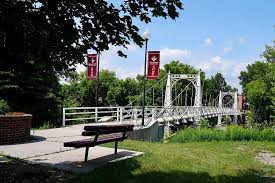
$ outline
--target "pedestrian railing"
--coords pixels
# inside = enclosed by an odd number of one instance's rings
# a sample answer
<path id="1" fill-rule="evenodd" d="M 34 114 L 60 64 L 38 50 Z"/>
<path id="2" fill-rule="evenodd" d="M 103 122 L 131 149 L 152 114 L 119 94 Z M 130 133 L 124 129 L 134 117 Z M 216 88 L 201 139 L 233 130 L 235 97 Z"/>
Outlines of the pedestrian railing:
<path id="1" fill-rule="evenodd" d="M 66 126 L 67 124 L 86 123 L 106 122 L 110 121 L 122 123 L 125 122 L 129 122 L 135 124 L 135 126 L 142 126 L 142 106 L 129 107 L 129 106 L 124 107 L 120 106 L 114 107 L 79 107 L 63 108 L 63 115 L 62 126 Z M 145 106 L 144 125 L 147 126 L 151 123 L 153 123 L 157 120 L 162 121 L 169 121 L 183 119 L 187 119 L 194 120 L 196 117 L 201 116 L 198 118 L 207 118 L 216 116 L 221 115 L 238 115 L 241 113 L 231 108 L 208 107 L 204 106 L 203 107 L 187 106 L 173 106 L 169 107 L 159 106 Z"/>

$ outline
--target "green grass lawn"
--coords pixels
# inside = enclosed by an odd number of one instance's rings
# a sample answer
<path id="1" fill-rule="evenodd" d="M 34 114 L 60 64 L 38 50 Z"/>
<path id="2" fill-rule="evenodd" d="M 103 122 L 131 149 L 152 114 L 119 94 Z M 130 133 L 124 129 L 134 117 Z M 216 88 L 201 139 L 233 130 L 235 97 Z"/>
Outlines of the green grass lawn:
<path id="1" fill-rule="evenodd" d="M 250 129 L 235 125 L 229 125 L 231 126 L 227 126 L 224 130 L 213 128 L 199 128 L 201 129 L 188 128 L 179 131 L 169 138 L 169 142 L 177 142 L 181 143 L 192 142 L 215 141 L 268 141 L 275 142 L 275 133 L 274 129 L 270 128 L 260 129 Z"/>
<path id="2" fill-rule="evenodd" d="M 255 157 L 259 151 L 267 150 L 275 153 L 275 142 L 234 142 L 230 141 L 210 142 L 175 143 L 152 143 L 127 140 L 120 144 L 118 148 L 140 151 L 146 153 L 142 156 L 106 165 L 90 173 L 76 175 L 71 182 L 120 182 L 133 183 L 138 182 L 149 183 L 170 182 L 168 183 L 181 182 L 254 182 L 275 182 L 275 178 L 271 177 L 275 175 L 275 167 L 271 166 L 265 165 L 256 160 Z"/>

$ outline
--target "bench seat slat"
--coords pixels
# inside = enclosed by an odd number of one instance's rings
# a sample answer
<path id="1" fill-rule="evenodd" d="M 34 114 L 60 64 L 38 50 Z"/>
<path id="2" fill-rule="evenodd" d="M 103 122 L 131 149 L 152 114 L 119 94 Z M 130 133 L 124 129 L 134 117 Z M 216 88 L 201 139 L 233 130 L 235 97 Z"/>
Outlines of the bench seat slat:
<path id="1" fill-rule="evenodd" d="M 85 125 L 84 130 L 89 131 L 98 131 L 96 130 L 105 131 L 109 131 L 111 132 L 113 130 L 131 131 L 133 130 L 134 125 L 130 124 L 123 124 L 119 125 L 98 125 L 86 126 Z"/>
<path id="2" fill-rule="evenodd" d="M 107 134 L 116 133 L 127 131 L 132 131 L 131 129 L 127 130 L 129 129 L 120 130 L 122 129 L 113 129 L 111 130 L 98 130 L 88 131 L 84 131 L 82 132 L 82 136 L 91 136 L 99 134 L 99 135 L 103 134 Z"/>
<path id="3" fill-rule="evenodd" d="M 117 141 L 125 139 L 121 133 L 112 133 L 114 134 L 104 135 L 99 136 L 96 142 L 94 142 L 94 138 L 81 140 L 75 141 L 66 142 L 64 143 L 64 147 L 73 147 L 77 148 L 86 147 L 92 147 L 101 144 L 110 142 Z"/>
<path id="4" fill-rule="evenodd" d="M 94 142 L 93 139 L 83 139 L 85 140 L 72 141 L 68 142 L 64 142 L 64 147 L 73 147 L 77 148 L 90 146 L 88 147 L 90 147 L 94 146 Z"/>

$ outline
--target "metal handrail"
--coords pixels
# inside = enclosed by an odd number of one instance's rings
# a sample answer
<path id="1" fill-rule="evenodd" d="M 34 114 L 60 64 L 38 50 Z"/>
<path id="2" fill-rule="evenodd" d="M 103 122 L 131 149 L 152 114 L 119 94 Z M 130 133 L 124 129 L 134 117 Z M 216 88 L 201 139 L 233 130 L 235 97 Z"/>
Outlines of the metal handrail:
<path id="1" fill-rule="evenodd" d="M 96 122 L 103 117 L 102 114 L 109 114 L 108 117 L 117 118 L 113 120 L 121 123 L 126 120 L 132 120 L 136 126 L 142 125 L 138 123 L 142 114 L 142 106 L 128 107 L 130 106 L 116 106 L 112 107 L 79 107 L 63 108 L 63 116 L 62 125 L 65 126 L 67 121 L 89 120 L 93 120 Z M 228 107 L 226 109 L 225 107 L 221 108 L 214 106 L 204 106 L 200 107 L 194 106 L 172 106 L 168 107 L 162 106 L 146 106 L 145 110 L 147 118 L 146 119 L 145 126 L 150 124 L 150 123 L 161 119 L 164 121 L 167 119 L 173 119 L 178 120 L 179 115 L 181 119 L 194 118 L 198 114 L 198 110 L 200 110 L 200 114 L 202 118 L 207 118 L 211 116 L 226 115 L 239 115 L 240 112 Z M 88 117 L 87 115 L 92 115 Z"/>

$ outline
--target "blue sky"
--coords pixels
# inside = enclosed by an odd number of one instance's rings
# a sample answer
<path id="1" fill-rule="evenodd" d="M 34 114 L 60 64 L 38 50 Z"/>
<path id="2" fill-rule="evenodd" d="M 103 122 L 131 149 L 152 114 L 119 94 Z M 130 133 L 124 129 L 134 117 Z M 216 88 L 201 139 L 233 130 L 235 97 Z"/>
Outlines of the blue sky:
<path id="1" fill-rule="evenodd" d="M 172 60 L 179 60 L 183 63 L 189 64 L 197 68 L 200 68 L 205 71 L 208 77 L 216 72 L 220 72 L 225 76 L 227 83 L 240 89 L 238 77 L 240 71 L 245 69 L 246 65 L 260 59 L 260 55 L 263 51 L 266 44 L 271 44 L 275 37 L 275 0 L 266 0 L 262 1 L 256 0 L 229 0 L 225 1 L 217 0 L 183 0 L 185 10 L 181 11 L 180 16 L 177 20 L 153 19 L 151 24 L 147 24 L 137 23 L 142 33 L 148 29 L 151 34 L 148 46 L 149 50 L 161 50 L 161 66 Z M 128 55 L 127 59 L 121 58 L 115 53 L 119 48 L 112 47 L 109 51 L 102 53 L 100 65 L 101 69 L 107 69 L 115 71 L 120 78 L 130 77 L 134 77 L 138 74 L 142 74 L 144 65 L 144 48 L 140 48 L 132 44 L 125 53 Z M 77 70 L 85 70 L 83 66 Z"/>

